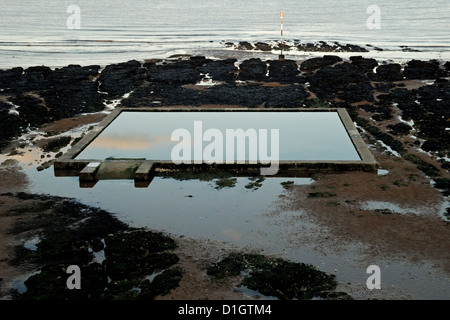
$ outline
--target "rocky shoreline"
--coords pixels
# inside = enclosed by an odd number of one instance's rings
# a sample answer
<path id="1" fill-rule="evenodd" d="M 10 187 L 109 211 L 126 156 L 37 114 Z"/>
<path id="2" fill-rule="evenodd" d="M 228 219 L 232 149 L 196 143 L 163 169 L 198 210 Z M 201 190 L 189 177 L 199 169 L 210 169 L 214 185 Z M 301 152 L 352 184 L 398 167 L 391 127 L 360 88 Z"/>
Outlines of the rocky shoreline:
<path id="1" fill-rule="evenodd" d="M 0 71 L 0 120 L 3 125 L 0 135 L 0 150 L 4 149 L 12 140 L 28 129 L 83 113 L 91 113 L 105 110 L 105 103 L 117 100 L 124 107 L 157 107 L 176 106 L 197 107 L 206 105 L 223 106 L 239 106 L 253 108 L 294 108 L 339 107 L 346 108 L 356 123 L 374 137 L 415 164 L 429 177 L 447 179 L 449 165 L 450 135 L 448 124 L 450 105 L 450 62 L 412 60 L 403 65 L 396 63 L 380 64 L 374 59 L 352 56 L 347 62 L 337 55 L 325 55 L 303 61 L 247 59 L 238 64 L 236 59 L 214 60 L 199 56 L 162 60 L 154 59 L 141 62 L 134 60 L 104 67 L 71 65 L 53 70 L 47 67 L 14 68 Z M 421 155 L 411 154 L 408 149 L 430 152 L 438 159 L 439 167 L 430 163 Z M 359 117 L 361 113 L 370 113 L 370 120 Z M 399 141 L 406 137 L 408 141 Z"/>
<path id="2" fill-rule="evenodd" d="M 283 40 L 283 52 L 290 53 L 295 51 L 309 53 L 307 52 L 330 53 L 366 53 L 371 51 L 382 52 L 387 50 L 370 44 L 361 45 L 349 44 L 348 43 L 344 44 L 336 41 L 328 42 L 324 41 L 310 42 L 303 42 L 297 39 L 298 40 Z M 220 42 L 224 47 L 235 50 L 265 52 L 281 51 L 281 45 L 280 40 L 274 40 L 262 42 L 260 41 L 252 43 L 247 41 L 231 42 Z M 404 45 L 398 46 L 398 51 L 405 52 L 422 52 L 421 50 L 415 49 Z"/>
<path id="3" fill-rule="evenodd" d="M 418 169 L 444 197 L 448 197 L 450 188 L 449 162 L 450 138 L 450 62 L 412 60 L 404 64 L 394 63 L 380 64 L 377 60 L 356 55 L 347 60 L 335 55 L 328 54 L 323 56 L 300 61 L 288 60 L 263 60 L 259 58 L 250 58 L 240 62 L 236 59 L 211 59 L 201 56 L 186 56 L 168 59 L 133 60 L 104 67 L 71 65 L 53 70 L 45 66 L 0 70 L 0 149 L 3 154 L 13 154 L 23 147 L 16 139 L 26 131 L 82 114 L 108 110 L 106 106 L 141 107 L 166 107 L 175 106 L 196 107 L 209 106 L 263 108 L 310 108 L 333 107 L 346 108 L 367 143 L 380 146 L 389 157 L 401 159 Z M 88 208 L 67 199 L 22 193 L 2 193 L 0 197 L 30 205 L 2 212 L 2 216 L 31 214 L 30 220 L 15 230 L 15 234 L 44 232 L 47 241 L 41 242 L 37 251 L 24 250 L 22 245 L 15 248 L 13 263 L 41 263 L 44 272 L 28 281 L 30 287 L 47 282 L 53 287 L 59 284 L 44 278 L 50 274 L 66 274 L 61 264 L 68 256 L 80 258 L 76 262 L 82 264 L 92 260 L 94 254 L 103 250 L 105 242 L 113 248 L 117 243 L 114 237 L 108 238 L 108 234 L 115 233 L 119 237 L 136 232 L 143 240 L 155 236 L 150 232 L 141 233 L 113 220 L 104 212 L 96 212 L 98 219 L 88 228 L 87 214 L 96 208 Z M 91 284 L 92 292 L 82 292 L 80 296 L 65 296 L 66 292 L 36 291 L 30 290 L 24 295 L 15 293 L 14 297 L 20 299 L 45 299 L 54 295 L 70 299 L 153 299 L 177 287 L 184 275 L 176 266 L 179 257 L 169 251 L 175 248 L 171 239 L 161 235 L 158 241 L 171 244 L 150 254 L 152 259 L 164 254 L 171 263 L 152 269 L 153 261 L 148 260 L 150 252 L 140 252 L 131 239 L 130 246 L 105 253 L 106 258 L 121 266 L 119 270 L 100 264 L 90 265 L 90 272 L 99 276 Z M 244 269 L 253 268 L 254 279 L 271 277 L 279 272 L 278 266 L 292 268 L 289 262 L 274 260 L 266 261 L 261 256 L 243 254 L 226 256 L 223 261 L 211 266 L 210 275 L 227 270 L 236 275 Z M 326 299 L 346 299 L 352 297 L 340 292 L 331 293 L 336 283 L 322 274 L 326 281 L 317 289 L 298 291 L 295 286 L 305 286 L 295 283 L 281 299 L 298 299 L 319 296 Z M 49 130 L 47 134 L 49 142 L 42 149 L 57 153 L 61 148 L 70 144 L 70 139 L 62 139 Z M 135 250 L 135 259 L 141 261 L 142 270 L 131 270 L 120 254 L 121 250 Z M 153 286 L 141 275 L 157 271 L 165 274 Z M 245 50 L 275 49 L 261 44 L 250 46 L 239 44 Z M 70 225 L 76 227 L 70 237 L 61 237 L 61 232 Z M 264 292 L 258 283 L 253 284 L 247 279 L 242 282 Z M 107 285 L 106 277 L 117 279 L 117 286 Z M 337 48 L 322 46 L 326 52 L 338 52 Z M 92 226 L 105 226 L 105 230 L 91 230 Z M 365 48 L 349 47 L 351 53 Z M 125 283 L 125 273 L 134 279 Z M 275 287 L 274 292 L 268 291 L 264 294 L 277 296 Z M 445 218 L 450 217 L 450 208 L 446 208 Z M 74 209 L 60 211 L 61 206 Z M 315 269 L 304 269 L 317 275 Z M 268 271 L 260 271 L 269 265 Z M 39 222 L 44 229 L 38 230 Z"/>
<path id="4" fill-rule="evenodd" d="M 365 46 L 350 44 L 342 44 L 338 42 L 331 42 L 321 41 L 313 43 L 303 43 L 299 40 L 285 40 L 283 43 L 283 51 L 286 52 L 297 50 L 303 52 L 369 52 L 369 50 L 383 51 L 383 48 L 374 47 L 369 44 Z M 252 43 L 245 41 L 241 41 L 236 43 L 232 42 L 225 42 L 223 46 L 237 50 L 252 50 L 265 52 L 274 51 L 281 51 L 281 44 L 279 40 L 274 40 L 269 42 L 258 42 Z"/>

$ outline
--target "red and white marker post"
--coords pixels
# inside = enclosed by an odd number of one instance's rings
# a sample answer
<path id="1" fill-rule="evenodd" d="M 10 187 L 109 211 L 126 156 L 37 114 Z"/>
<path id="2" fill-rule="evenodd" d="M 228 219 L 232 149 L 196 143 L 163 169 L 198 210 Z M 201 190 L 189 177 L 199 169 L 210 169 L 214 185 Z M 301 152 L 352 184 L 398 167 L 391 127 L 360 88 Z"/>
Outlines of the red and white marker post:
<path id="1" fill-rule="evenodd" d="M 280 12 L 281 26 L 281 54 L 279 55 L 279 59 L 280 61 L 284 60 L 283 49 L 283 21 L 284 13 L 282 12 Z"/>

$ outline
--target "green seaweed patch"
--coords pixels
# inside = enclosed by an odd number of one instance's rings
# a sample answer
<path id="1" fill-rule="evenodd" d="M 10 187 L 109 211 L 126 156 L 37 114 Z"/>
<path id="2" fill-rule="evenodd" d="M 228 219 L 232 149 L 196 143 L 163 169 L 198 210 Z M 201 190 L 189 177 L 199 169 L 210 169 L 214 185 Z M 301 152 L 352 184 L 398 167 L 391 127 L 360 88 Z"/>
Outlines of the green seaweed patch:
<path id="1" fill-rule="evenodd" d="M 244 254 L 232 253 L 219 262 L 213 265 L 207 270 L 207 274 L 219 279 L 238 276 L 244 274 L 244 279 L 239 284 L 267 296 L 272 296 L 283 300 L 300 299 L 311 299 L 317 297 L 323 297 L 328 295 L 328 291 L 334 290 L 337 285 L 334 274 L 333 276 L 318 270 L 314 266 L 307 264 L 290 262 L 279 258 L 273 259 L 257 254 Z M 350 298 L 347 294 L 346 298 Z"/>
<path id="2" fill-rule="evenodd" d="M 138 300 L 151 300 L 158 296 L 168 294 L 173 289 L 179 286 L 179 282 L 181 281 L 183 273 L 182 269 L 179 267 L 175 267 L 164 271 L 156 276 L 151 282 L 147 279 L 142 282 L 140 286 L 141 290 L 137 297 Z"/>
<path id="3" fill-rule="evenodd" d="M 78 203 L 72 199 L 24 193 L 14 194 L 5 194 L 22 200 L 21 213 L 30 217 L 26 219 L 20 219 L 12 232 L 18 236 L 25 234 L 28 239 L 31 234 L 40 239 L 33 251 L 23 245 L 16 246 L 11 263 L 17 265 L 28 263 L 35 265 L 40 272 L 25 280 L 26 291 L 22 293 L 12 290 L 14 299 L 50 300 L 105 299 L 149 299 L 159 294 L 165 294 L 178 285 L 182 275 L 181 269 L 172 267 L 180 261 L 177 255 L 166 251 L 176 248 L 177 244 L 173 239 L 162 234 L 141 229 L 132 229 L 118 220 L 106 211 Z M 78 265 L 81 271 L 81 290 L 68 290 L 66 282 L 70 275 L 66 273 L 66 268 L 71 265 Z M 93 252 L 99 252 L 104 250 L 105 259 L 101 264 L 93 260 Z M 147 277 L 158 272 L 153 281 L 149 281 Z"/>
<path id="4" fill-rule="evenodd" d="M 16 299 L 21 300 L 128 300 L 153 299 L 157 296 L 166 294 L 178 286 L 182 278 L 182 268 L 173 265 L 178 263 L 179 259 L 177 255 L 165 251 L 176 247 L 174 240 L 162 234 L 149 231 L 137 230 L 128 232 L 123 232 L 105 237 L 105 259 L 102 264 L 95 262 L 88 264 L 80 265 L 81 281 L 81 290 L 68 290 L 66 281 L 70 275 L 66 273 L 66 269 L 70 263 L 60 264 L 47 264 L 42 267 L 40 272 L 28 278 L 25 282 L 27 289 L 23 294 L 16 293 Z M 152 281 L 147 277 L 156 273 Z"/>
<path id="5" fill-rule="evenodd" d="M 135 231 L 133 232 L 126 232 L 121 234 L 109 236 L 105 239 L 106 248 L 105 249 L 105 265 L 108 275 L 111 279 L 118 280 L 138 278 L 144 275 L 152 274 L 153 272 L 165 269 L 179 262 L 178 256 L 172 253 L 162 252 L 166 250 L 175 248 L 176 244 L 174 240 L 160 233 L 144 231 Z"/>
<path id="6" fill-rule="evenodd" d="M 74 138 L 74 139 L 71 144 L 71 146 L 73 146 L 77 144 L 84 136 L 84 133 L 82 136 Z"/>
<path id="7" fill-rule="evenodd" d="M 19 193 L 13 196 L 23 201 L 23 206 L 10 210 L 10 214 L 20 213 L 29 216 L 29 219 L 19 219 L 10 232 L 15 235 L 26 234 L 35 234 L 40 240 L 34 251 L 27 249 L 20 245 L 15 247 L 15 255 L 11 262 L 14 266 L 24 263 L 51 264 L 65 263 L 74 264 L 85 264 L 93 258 L 90 248 L 102 238 L 111 233 L 127 230 L 127 226 L 113 217 L 107 212 L 98 208 L 91 207 L 78 203 L 71 199 L 42 195 L 36 195 L 24 193 Z M 30 202 L 26 200 L 35 200 Z"/>
<path id="8" fill-rule="evenodd" d="M 444 215 L 448 218 L 450 218 L 450 207 L 447 207 L 445 213 L 444 211 Z"/>
<path id="9" fill-rule="evenodd" d="M 286 190 L 290 190 L 293 186 L 294 185 L 294 181 L 283 181 L 285 182 L 281 182 L 282 187 Z"/>
<path id="10" fill-rule="evenodd" d="M 98 263 L 93 263 L 89 265 L 80 267 L 80 272 L 82 276 L 82 284 L 80 289 L 72 290 L 68 288 L 66 282 L 70 274 L 66 273 L 67 269 L 67 265 L 61 264 L 52 264 L 46 265 L 36 274 L 28 278 L 24 283 L 27 288 L 25 292 L 16 296 L 16 300 L 95 300 L 100 299 L 108 282 L 106 275 L 103 271 L 103 267 Z"/>
<path id="11" fill-rule="evenodd" d="M 215 189 L 219 189 L 218 190 L 225 188 L 230 188 L 235 187 L 237 180 L 236 178 L 223 178 L 215 180 Z"/>
<path id="12" fill-rule="evenodd" d="M 23 206 L 9 211 L 11 213 L 18 211 L 25 215 L 34 214 L 32 218 L 19 220 L 13 227 L 11 233 L 16 234 L 37 230 L 41 230 L 45 236 L 55 232 L 62 231 L 69 233 L 73 232 L 77 234 L 80 239 L 88 239 L 94 237 L 102 237 L 114 232 L 126 230 L 128 226 L 114 218 L 107 212 L 101 209 L 81 204 L 72 199 L 43 195 L 38 195 L 21 192 L 16 194 L 9 195 L 23 201 Z M 30 203 L 26 200 L 35 200 Z"/>
<path id="13" fill-rule="evenodd" d="M 108 285 L 102 298 L 104 300 L 152 300 L 161 295 L 166 295 L 173 289 L 177 288 L 182 278 L 183 272 L 181 268 L 177 266 L 166 270 L 155 276 L 153 280 L 145 279 L 113 281 Z"/>
<path id="14" fill-rule="evenodd" d="M 37 245 L 37 250 L 31 254 L 29 261 L 33 263 L 58 263 L 81 264 L 85 264 L 92 260 L 93 256 L 91 252 L 89 252 L 89 247 L 86 241 L 80 238 L 73 232 L 67 232 L 62 231 L 58 232 L 54 232 L 45 236 Z"/>
<path id="15" fill-rule="evenodd" d="M 310 108 L 328 108 L 329 106 L 328 102 L 326 101 L 324 101 L 318 98 L 313 98 L 306 101 L 306 106 Z"/>
<path id="16" fill-rule="evenodd" d="M 308 197 L 311 198 L 328 198 L 336 196 L 336 194 L 331 192 L 325 191 L 327 192 L 318 192 L 308 193 Z"/>
<path id="17" fill-rule="evenodd" d="M 71 137 L 69 136 L 62 136 L 64 137 L 56 138 L 51 140 L 46 144 L 42 148 L 44 152 L 55 152 L 59 150 L 63 147 L 67 146 L 71 141 Z"/>
<path id="18" fill-rule="evenodd" d="M 434 177 L 439 176 L 439 169 L 433 165 L 423 160 L 419 157 L 415 155 L 411 154 L 404 154 L 403 157 L 404 159 L 409 161 L 418 166 L 416 167 L 426 175 L 430 177 Z"/>
<path id="19" fill-rule="evenodd" d="M 335 201 L 328 201 L 326 204 L 327 207 L 336 207 L 340 205 L 340 203 Z"/>
<path id="20" fill-rule="evenodd" d="M 434 185 L 435 188 L 441 190 L 444 196 L 449 196 L 450 194 L 450 179 L 448 178 L 438 178 L 434 180 L 435 184 Z"/>
<path id="21" fill-rule="evenodd" d="M 356 117 L 352 117 L 358 125 L 362 127 L 372 135 L 375 139 L 380 140 L 385 144 L 389 146 L 394 150 L 401 154 L 405 153 L 406 151 L 401 141 L 397 140 L 393 136 L 389 134 L 384 132 L 377 127 L 371 125 L 369 121 L 359 116 L 354 116 Z"/>
<path id="22" fill-rule="evenodd" d="M 348 294 L 344 292 L 340 292 L 340 291 L 338 292 L 322 292 L 318 294 L 318 298 L 320 298 L 326 300 L 353 300 L 353 298 Z"/>
<path id="23" fill-rule="evenodd" d="M 166 178 L 171 178 L 179 181 L 196 180 L 207 182 L 214 182 L 214 188 L 219 190 L 225 188 L 230 188 L 235 187 L 237 180 L 230 172 L 225 171 L 221 170 L 213 171 L 202 171 L 198 172 L 196 171 L 189 170 L 185 171 L 163 172 L 157 175 Z"/>
<path id="24" fill-rule="evenodd" d="M 193 180 L 206 181 L 212 181 L 216 179 L 222 179 L 231 178 L 233 175 L 229 172 L 221 170 L 213 171 L 200 171 L 200 172 L 189 170 L 183 171 L 179 170 L 181 171 L 165 172 L 158 173 L 158 176 L 165 178 L 172 178 L 179 181 Z"/>
<path id="25" fill-rule="evenodd" d="M 251 189 L 256 190 L 263 186 L 262 185 L 262 184 L 265 180 L 265 178 L 263 177 L 251 177 L 248 179 L 252 182 L 250 182 L 244 187 L 247 189 Z"/>

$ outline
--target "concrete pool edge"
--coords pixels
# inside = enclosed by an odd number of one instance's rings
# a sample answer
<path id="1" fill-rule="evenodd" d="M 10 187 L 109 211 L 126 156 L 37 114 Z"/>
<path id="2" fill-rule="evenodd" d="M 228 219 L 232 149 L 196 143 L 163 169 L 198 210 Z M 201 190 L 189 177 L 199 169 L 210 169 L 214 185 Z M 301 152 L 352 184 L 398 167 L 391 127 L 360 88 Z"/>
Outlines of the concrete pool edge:
<path id="1" fill-rule="evenodd" d="M 331 172 L 356 171 L 376 172 L 378 166 L 374 157 L 363 140 L 345 108 L 266 108 L 262 109 L 248 108 L 189 108 L 168 107 L 164 108 L 118 108 L 114 110 L 79 141 L 67 152 L 53 163 L 55 176 L 79 176 L 80 181 L 96 181 L 98 168 L 108 166 L 112 168 L 118 165 L 133 169 L 133 173 L 128 172 L 121 178 L 126 179 L 133 179 L 137 181 L 151 181 L 154 174 L 157 170 L 168 171 L 194 171 L 199 172 L 220 170 L 232 172 L 237 175 L 258 175 L 263 164 L 245 163 L 221 164 L 175 164 L 170 160 L 124 159 L 75 159 L 79 154 L 95 139 L 123 112 L 337 112 L 340 119 L 360 159 L 359 161 L 348 160 L 338 161 L 320 160 L 322 161 L 299 160 L 279 161 L 279 168 L 276 176 L 306 176 L 314 173 Z M 114 180 L 122 177 L 115 175 Z M 103 175 L 103 179 L 108 178 Z"/>

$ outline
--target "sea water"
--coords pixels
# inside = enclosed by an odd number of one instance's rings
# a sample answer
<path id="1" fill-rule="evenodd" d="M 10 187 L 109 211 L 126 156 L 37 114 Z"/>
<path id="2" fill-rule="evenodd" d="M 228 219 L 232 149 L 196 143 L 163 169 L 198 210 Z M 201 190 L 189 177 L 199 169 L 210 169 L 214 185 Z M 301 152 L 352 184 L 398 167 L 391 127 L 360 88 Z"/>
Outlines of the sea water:
<path id="1" fill-rule="evenodd" d="M 277 0 L 242 1 L 198 0 L 151 1 L 131 0 L 126 2 L 115 0 L 44 0 L 40 1 L 2 0 L 0 14 L 0 69 L 22 66 L 44 65 L 54 67 L 72 64 L 98 64 L 103 65 L 137 59 L 157 58 L 183 53 L 204 53 L 212 49 L 224 48 L 224 42 L 280 40 L 280 12 L 284 12 L 283 27 L 283 39 L 305 42 L 323 41 L 367 45 L 400 51 L 400 46 L 405 46 L 434 54 L 429 57 L 446 58 L 449 51 L 450 4 L 448 0 L 422 1 L 418 0 L 402 1 L 379 0 L 375 2 L 366 0 L 351 0 L 343 2 L 324 0 L 309 1 L 287 0 L 283 1 Z"/>

